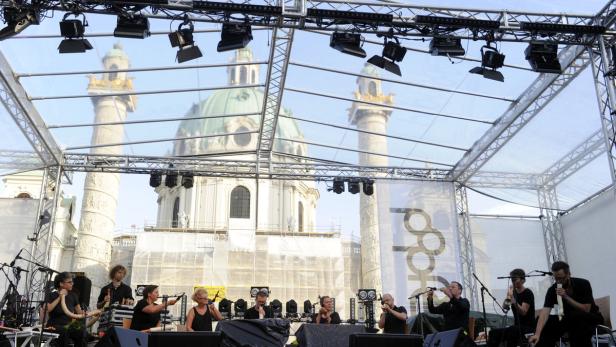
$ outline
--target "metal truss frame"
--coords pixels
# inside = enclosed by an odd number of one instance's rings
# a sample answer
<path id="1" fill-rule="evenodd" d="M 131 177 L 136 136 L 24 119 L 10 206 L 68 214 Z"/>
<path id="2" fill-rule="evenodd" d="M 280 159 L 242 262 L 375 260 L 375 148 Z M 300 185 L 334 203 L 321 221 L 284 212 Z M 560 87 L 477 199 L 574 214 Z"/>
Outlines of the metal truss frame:
<path id="1" fill-rule="evenodd" d="M 459 252 L 461 279 L 464 289 L 465 295 L 470 301 L 474 309 L 478 309 L 479 302 L 476 283 L 473 278 L 475 271 L 475 265 L 474 248 L 469 218 L 467 195 L 466 189 L 462 184 L 454 183 L 454 190 L 457 218 L 457 223 L 458 229 L 456 234 Z"/>
<path id="2" fill-rule="evenodd" d="M 541 214 L 540 217 L 544 239 L 547 264 L 549 267 L 555 261 L 559 260 L 566 261 L 567 257 L 562 225 L 560 221 L 558 198 L 555 186 L 545 187 L 538 190 L 538 200 Z"/>

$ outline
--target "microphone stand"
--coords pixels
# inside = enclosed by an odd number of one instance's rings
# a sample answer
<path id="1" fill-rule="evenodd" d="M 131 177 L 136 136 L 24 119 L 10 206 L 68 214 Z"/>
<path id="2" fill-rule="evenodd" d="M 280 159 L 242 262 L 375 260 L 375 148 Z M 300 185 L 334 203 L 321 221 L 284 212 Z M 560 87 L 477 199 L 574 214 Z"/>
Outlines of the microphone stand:
<path id="1" fill-rule="evenodd" d="M 162 322 L 162 330 L 163 332 L 166 331 L 166 321 L 165 317 L 166 313 L 164 312 L 168 312 L 168 297 L 167 295 L 163 295 L 162 299 L 163 301 L 163 305 L 162 318 L 161 316 Z"/>
<path id="2" fill-rule="evenodd" d="M 503 308 L 497 300 L 491 293 L 483 283 L 479 279 L 475 273 L 472 274 L 475 279 L 481 286 L 481 292 L 482 310 L 484 322 L 484 332 L 486 340 L 486 342 L 488 337 L 487 328 L 487 315 L 485 307 L 485 293 L 486 293 L 491 297 L 501 310 L 503 310 Z"/>
<path id="3" fill-rule="evenodd" d="M 427 291 L 425 292 L 421 292 L 415 295 L 416 296 L 409 297 L 409 299 L 415 298 L 417 303 L 417 315 L 420 326 L 420 333 L 422 337 L 422 341 L 424 339 L 424 335 L 423 318 L 421 311 L 421 303 L 420 298 L 423 294 L 427 293 Z"/>

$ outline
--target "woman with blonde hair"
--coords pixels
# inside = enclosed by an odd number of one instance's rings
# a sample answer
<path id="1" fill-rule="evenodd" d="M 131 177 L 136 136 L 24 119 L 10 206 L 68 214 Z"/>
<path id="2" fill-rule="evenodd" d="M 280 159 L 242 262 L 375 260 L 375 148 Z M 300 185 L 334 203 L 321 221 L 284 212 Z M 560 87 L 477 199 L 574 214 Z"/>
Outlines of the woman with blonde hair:
<path id="1" fill-rule="evenodd" d="M 192 300 L 196 302 L 198 306 L 195 306 L 188 312 L 186 322 L 186 331 L 213 331 L 212 322 L 214 320 L 219 320 L 223 319 L 221 314 L 215 306 L 213 302 L 208 299 L 208 292 L 203 288 L 197 288 L 192 295 Z"/>

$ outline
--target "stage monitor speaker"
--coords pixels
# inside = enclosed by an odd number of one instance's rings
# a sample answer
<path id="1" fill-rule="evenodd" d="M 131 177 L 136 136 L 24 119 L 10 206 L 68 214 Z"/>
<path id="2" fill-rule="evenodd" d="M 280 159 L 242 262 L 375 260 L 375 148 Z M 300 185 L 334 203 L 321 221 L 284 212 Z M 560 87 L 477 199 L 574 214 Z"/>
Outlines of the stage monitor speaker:
<path id="1" fill-rule="evenodd" d="M 362 334 L 353 334 L 349 336 L 349 347 L 372 347 L 376 346 L 383 347 L 423 347 L 423 339 L 422 335 L 414 334 L 409 335 L 403 334 L 372 334 L 364 333 Z"/>
<path id="2" fill-rule="evenodd" d="M 91 290 L 92 283 L 90 279 L 86 277 L 83 273 L 72 273 L 74 277 L 73 280 L 73 291 L 75 291 L 79 297 L 79 302 L 82 308 L 89 306 L 90 302 Z"/>
<path id="3" fill-rule="evenodd" d="M 197 332 L 152 332 L 149 336 L 148 347 L 165 347 L 174 346 L 178 347 L 183 346 L 216 347 L 220 346 L 222 340 L 222 336 L 220 332 L 208 332 L 201 331 Z"/>
<path id="4" fill-rule="evenodd" d="M 119 327 L 113 327 L 110 329 L 108 329 L 104 337 L 97 343 L 95 347 L 148 347 L 148 334 L 139 331 L 121 328 Z"/>
<path id="5" fill-rule="evenodd" d="M 457 328 L 459 329 L 450 330 L 427 335 L 425 341 L 425 347 L 458 347 L 465 346 L 466 336 L 463 332 L 461 328 Z"/>

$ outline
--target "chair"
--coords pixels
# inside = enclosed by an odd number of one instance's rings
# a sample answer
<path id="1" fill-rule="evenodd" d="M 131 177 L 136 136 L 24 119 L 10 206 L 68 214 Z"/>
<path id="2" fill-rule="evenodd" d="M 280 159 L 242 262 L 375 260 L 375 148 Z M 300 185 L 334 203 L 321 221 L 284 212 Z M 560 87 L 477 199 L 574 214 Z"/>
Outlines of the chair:
<path id="1" fill-rule="evenodd" d="M 595 303 L 598 307 L 600 312 L 604 319 L 604 325 L 597 325 L 595 328 L 595 334 L 594 338 L 593 345 L 597 346 L 602 345 L 607 345 L 612 346 L 616 345 L 616 340 L 614 337 L 616 331 L 612 330 L 610 315 L 610 296 L 605 296 L 607 297 L 602 297 L 595 300 Z"/>

